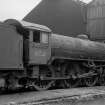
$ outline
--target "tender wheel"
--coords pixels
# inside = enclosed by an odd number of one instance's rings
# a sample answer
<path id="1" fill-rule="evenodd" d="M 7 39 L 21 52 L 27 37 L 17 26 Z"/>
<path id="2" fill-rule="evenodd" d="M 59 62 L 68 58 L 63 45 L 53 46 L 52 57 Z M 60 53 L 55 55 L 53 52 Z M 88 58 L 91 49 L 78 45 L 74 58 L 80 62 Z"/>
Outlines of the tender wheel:
<path id="1" fill-rule="evenodd" d="M 34 88 L 39 91 L 44 90 L 46 90 L 52 87 L 53 86 L 55 81 L 53 80 L 48 79 L 48 80 L 44 78 L 50 77 L 49 78 L 54 76 L 54 73 L 52 68 L 50 67 L 43 67 L 45 68 L 41 68 L 39 72 L 40 72 L 39 76 L 40 74 L 40 78 L 36 79 L 34 83 Z"/>
<path id="2" fill-rule="evenodd" d="M 89 77 L 84 79 L 84 81 L 86 85 L 87 86 L 91 87 L 96 85 L 97 81 L 98 81 L 98 77 L 94 76 L 93 77 Z"/>
<path id="3" fill-rule="evenodd" d="M 82 79 L 78 79 L 77 76 L 79 73 L 80 72 L 79 69 L 80 71 L 80 67 L 76 64 L 75 65 L 73 64 L 69 65 L 66 65 L 64 71 L 63 69 L 63 73 L 64 77 L 70 77 L 70 79 L 66 80 L 64 80 L 65 87 L 68 88 L 72 88 L 76 87 L 80 84 L 81 80 Z M 79 71 L 79 72 L 78 72 L 78 71 Z"/>
<path id="4" fill-rule="evenodd" d="M 15 75 L 15 73 L 11 73 L 9 74 L 8 74 L 6 78 L 6 81 L 5 86 L 6 84 L 5 88 L 8 90 L 14 90 L 18 89 L 20 85 L 18 83 L 18 79 Z"/>

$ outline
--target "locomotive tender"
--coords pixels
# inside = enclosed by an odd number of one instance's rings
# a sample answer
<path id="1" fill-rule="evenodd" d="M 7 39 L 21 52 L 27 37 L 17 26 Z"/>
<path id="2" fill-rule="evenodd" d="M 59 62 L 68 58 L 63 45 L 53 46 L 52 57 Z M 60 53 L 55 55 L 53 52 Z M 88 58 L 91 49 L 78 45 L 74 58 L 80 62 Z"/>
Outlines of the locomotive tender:
<path id="1" fill-rule="evenodd" d="M 5 21 L 0 23 L 0 88 L 16 88 L 22 86 L 29 86 L 33 87 L 37 90 L 43 90 L 48 89 L 51 87 L 56 86 L 56 84 L 65 88 L 75 87 L 81 84 L 81 85 L 94 86 L 96 83 L 104 86 L 105 82 L 105 44 L 103 43 L 92 41 L 85 39 L 69 37 L 56 34 L 53 34 L 51 30 L 47 27 L 42 25 L 35 24 L 24 21 L 18 21 L 13 19 L 9 19 Z"/>

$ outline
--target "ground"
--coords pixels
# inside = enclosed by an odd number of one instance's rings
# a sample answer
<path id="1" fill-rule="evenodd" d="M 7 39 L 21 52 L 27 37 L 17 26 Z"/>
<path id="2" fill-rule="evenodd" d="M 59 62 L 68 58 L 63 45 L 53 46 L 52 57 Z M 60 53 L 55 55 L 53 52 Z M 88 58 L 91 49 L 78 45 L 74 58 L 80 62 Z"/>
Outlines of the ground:
<path id="1" fill-rule="evenodd" d="M 64 89 L 60 89 L 44 91 L 37 92 L 39 91 L 29 92 L 17 93 L 5 95 L 0 95 L 0 105 L 27 105 L 25 104 L 30 105 L 105 105 L 105 87 L 103 86 L 99 87 L 85 88 Z"/>

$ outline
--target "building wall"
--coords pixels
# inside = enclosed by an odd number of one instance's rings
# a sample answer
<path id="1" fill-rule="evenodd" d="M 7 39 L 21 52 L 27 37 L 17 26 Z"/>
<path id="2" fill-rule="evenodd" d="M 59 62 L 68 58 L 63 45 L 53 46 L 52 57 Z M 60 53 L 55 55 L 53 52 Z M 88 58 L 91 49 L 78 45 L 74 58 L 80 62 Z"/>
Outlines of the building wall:
<path id="1" fill-rule="evenodd" d="M 79 3 L 72 1 L 74 0 L 42 0 L 42 2 L 29 13 L 24 19 L 25 20 L 31 22 L 37 23 L 38 24 L 42 24 L 47 26 L 52 29 L 54 33 L 63 34 L 61 35 L 75 36 L 79 34 L 87 33 L 86 32 L 86 21 L 85 17 L 86 13 L 85 9 L 83 9 L 83 5 L 82 7 Z"/>
<path id="2" fill-rule="evenodd" d="M 90 3 L 87 8 L 87 33 L 91 36 L 89 37 L 93 40 L 105 40 L 105 0 L 92 0 L 94 1 Z"/>

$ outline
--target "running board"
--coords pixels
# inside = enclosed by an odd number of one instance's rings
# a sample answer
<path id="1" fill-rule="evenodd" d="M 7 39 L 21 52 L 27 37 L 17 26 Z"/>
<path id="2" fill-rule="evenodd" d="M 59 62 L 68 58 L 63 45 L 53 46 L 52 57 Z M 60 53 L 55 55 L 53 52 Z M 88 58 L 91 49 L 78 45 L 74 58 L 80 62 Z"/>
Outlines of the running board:
<path id="1" fill-rule="evenodd" d="M 89 72 L 91 73 L 86 73 L 81 75 L 73 76 L 61 77 L 40 77 L 40 80 L 64 80 L 71 79 L 75 79 L 88 78 L 92 76 L 96 76 L 97 74 L 98 73 Z"/>

